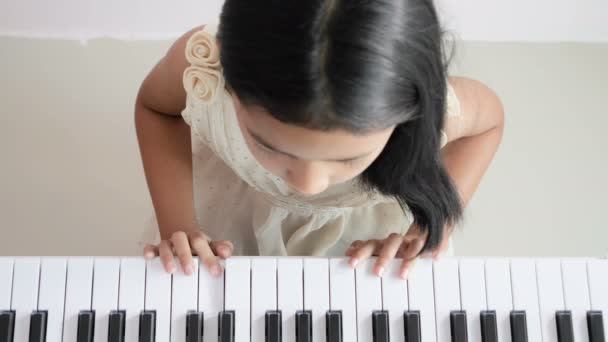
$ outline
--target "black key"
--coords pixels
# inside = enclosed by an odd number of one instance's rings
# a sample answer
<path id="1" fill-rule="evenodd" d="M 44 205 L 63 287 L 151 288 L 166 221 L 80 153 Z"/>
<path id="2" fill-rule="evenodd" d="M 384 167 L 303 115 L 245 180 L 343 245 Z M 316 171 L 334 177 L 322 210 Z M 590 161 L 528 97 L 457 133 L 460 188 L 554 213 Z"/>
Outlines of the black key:
<path id="1" fill-rule="evenodd" d="M 373 335 L 373 342 L 389 342 L 390 337 L 389 332 L 389 316 L 388 311 L 375 311 L 372 313 Z"/>
<path id="2" fill-rule="evenodd" d="M 512 311 L 510 314 L 510 322 L 512 338 L 512 342 L 528 342 L 527 330 L 527 326 L 526 311 Z"/>
<path id="3" fill-rule="evenodd" d="M 496 312 L 493 310 L 489 310 L 487 311 L 481 311 L 480 314 L 481 332 L 482 342 L 498 342 L 497 329 Z"/>
<path id="4" fill-rule="evenodd" d="M 558 337 L 558 342 L 574 342 L 573 331 L 572 317 L 571 312 L 566 310 L 567 311 L 557 311 L 556 314 L 557 333 Z"/>
<path id="5" fill-rule="evenodd" d="M 219 313 L 219 321 L 218 328 L 219 342 L 235 342 L 235 311 L 224 311 Z"/>
<path id="6" fill-rule="evenodd" d="M 0 311 L 0 342 L 13 342 L 14 336 L 15 312 L 16 311 Z"/>
<path id="7" fill-rule="evenodd" d="M 327 342 L 343 342 L 342 319 L 342 311 L 337 311 L 331 310 L 326 313 L 326 332 Z"/>
<path id="8" fill-rule="evenodd" d="M 109 316 L 108 335 L 108 342 L 124 342 L 125 333 L 125 329 L 126 311 L 112 311 Z"/>
<path id="9" fill-rule="evenodd" d="M 452 342 L 466 342 L 468 341 L 466 312 L 461 310 L 457 311 L 452 311 L 450 314 L 451 336 Z"/>
<path id="10" fill-rule="evenodd" d="M 81 311 L 79 314 L 78 319 L 77 342 L 93 342 L 94 331 L 95 315 L 95 311 Z"/>
<path id="11" fill-rule="evenodd" d="M 267 311 L 265 315 L 265 342 L 281 342 L 282 338 L 282 326 L 281 311 Z"/>
<path id="12" fill-rule="evenodd" d="M 589 335 L 589 342 L 605 342 L 605 335 L 603 323 L 602 312 L 600 311 L 587 311 L 587 323 Z"/>
<path id="13" fill-rule="evenodd" d="M 147 310 L 141 313 L 139 317 L 139 342 L 155 342 L 155 333 L 156 313 L 155 311 Z"/>
<path id="14" fill-rule="evenodd" d="M 35 311 L 31 314 L 30 319 L 29 342 L 42 342 L 46 341 L 46 335 L 48 311 Z"/>
<path id="15" fill-rule="evenodd" d="M 203 342 L 204 325 L 204 317 L 202 312 L 193 311 L 189 311 L 187 315 L 186 328 L 186 342 Z"/>
<path id="16" fill-rule="evenodd" d="M 312 311 L 296 311 L 296 342 L 312 342 Z"/>
<path id="17" fill-rule="evenodd" d="M 404 324 L 405 342 L 421 342 L 420 314 L 420 311 L 406 311 L 404 314 Z"/>

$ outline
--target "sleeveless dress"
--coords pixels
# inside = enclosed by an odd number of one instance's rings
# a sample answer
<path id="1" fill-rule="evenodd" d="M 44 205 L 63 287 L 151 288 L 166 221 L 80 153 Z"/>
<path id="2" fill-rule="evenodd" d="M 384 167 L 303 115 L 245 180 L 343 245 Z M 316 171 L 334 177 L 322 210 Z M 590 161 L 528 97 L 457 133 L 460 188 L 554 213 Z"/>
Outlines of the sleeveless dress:
<path id="1" fill-rule="evenodd" d="M 186 108 L 182 112 L 182 117 L 191 128 L 194 197 L 197 223 L 213 240 L 229 239 L 234 245 L 234 255 L 317 256 L 343 256 L 346 248 L 355 240 L 383 239 L 393 232 L 405 234 L 412 222 L 410 213 L 405 213 L 394 199 L 372 192 L 365 192 L 359 188 L 356 179 L 344 183 L 333 185 L 318 195 L 304 197 L 289 188 L 284 181 L 265 170 L 250 153 L 240 129 L 230 93 L 226 90 L 215 37 L 218 22 L 207 25 L 189 38 L 185 54 L 191 65 L 184 71 L 183 81 L 187 96 Z M 143 236 L 141 243 L 150 243 L 159 241 L 158 225 L 153 217 Z M 448 116 L 460 115 L 460 106 L 452 88 L 448 84 Z M 448 138 L 442 130 L 442 148 Z"/>

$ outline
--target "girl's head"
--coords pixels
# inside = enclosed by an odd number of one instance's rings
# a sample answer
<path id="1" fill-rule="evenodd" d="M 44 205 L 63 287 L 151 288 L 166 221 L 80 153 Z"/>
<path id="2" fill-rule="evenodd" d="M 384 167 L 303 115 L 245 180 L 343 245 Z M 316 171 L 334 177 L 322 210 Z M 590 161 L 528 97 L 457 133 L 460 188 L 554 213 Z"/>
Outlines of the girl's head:
<path id="1" fill-rule="evenodd" d="M 263 166 L 286 181 L 294 190 L 311 195 L 324 191 L 328 186 L 360 176 L 362 185 L 394 197 L 411 210 L 417 223 L 431 232 L 426 248 L 434 246 L 440 237 L 442 225 L 456 221 L 462 212 L 459 198 L 441 162 L 439 134 L 446 108 L 446 65 L 442 45 L 442 32 L 432 0 L 311 0 L 249 1 L 226 0 L 223 7 L 217 37 L 221 45 L 220 58 L 227 84 L 233 95 L 241 129 L 251 151 Z"/>

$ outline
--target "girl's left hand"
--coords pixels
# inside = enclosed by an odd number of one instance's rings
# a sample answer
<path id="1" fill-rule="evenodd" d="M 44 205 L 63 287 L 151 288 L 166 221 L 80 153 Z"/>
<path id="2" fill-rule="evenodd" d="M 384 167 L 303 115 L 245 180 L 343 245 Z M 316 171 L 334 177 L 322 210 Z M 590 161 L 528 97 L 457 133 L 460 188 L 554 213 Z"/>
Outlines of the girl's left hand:
<path id="1" fill-rule="evenodd" d="M 357 240 L 352 243 L 347 249 L 345 254 L 350 257 L 349 264 L 354 268 L 357 264 L 371 256 L 378 256 L 374 269 L 374 273 L 381 277 L 387 264 L 395 257 L 403 259 L 399 272 L 401 278 L 406 279 L 408 273 L 415 261 L 418 254 L 423 247 L 427 237 L 427 233 L 420 230 L 417 225 L 412 225 L 404 235 L 393 233 L 383 240 L 369 240 L 365 241 Z M 423 256 L 431 256 L 436 260 L 443 255 L 449 246 L 449 236 L 452 230 L 452 227 L 447 227 L 439 247 L 431 252 L 424 253 Z"/>

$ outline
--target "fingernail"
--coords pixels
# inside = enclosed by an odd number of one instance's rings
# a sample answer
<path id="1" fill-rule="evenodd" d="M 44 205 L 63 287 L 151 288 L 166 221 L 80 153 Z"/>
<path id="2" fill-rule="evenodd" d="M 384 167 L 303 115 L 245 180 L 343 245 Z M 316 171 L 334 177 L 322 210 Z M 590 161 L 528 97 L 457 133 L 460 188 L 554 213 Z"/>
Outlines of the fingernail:
<path id="1" fill-rule="evenodd" d="M 378 270 L 378 274 L 377 272 L 378 276 L 382 277 L 380 276 L 382 276 L 384 271 L 384 267 L 380 267 Z"/>
<path id="2" fill-rule="evenodd" d="M 402 279 L 406 279 L 407 278 L 408 270 L 403 270 L 402 272 L 401 270 L 400 276 Z"/>
<path id="3" fill-rule="evenodd" d="M 193 266 L 191 265 L 186 265 L 185 269 L 185 273 L 188 275 L 192 274 L 193 272 Z"/>
<path id="4" fill-rule="evenodd" d="M 358 258 L 352 258 L 350 261 L 350 265 L 351 267 L 355 267 L 358 264 L 359 260 Z"/>
<path id="5" fill-rule="evenodd" d="M 212 264 L 211 271 L 212 275 L 217 276 L 220 274 L 220 270 L 219 265 L 215 264 L 213 266 Z"/>
<path id="6" fill-rule="evenodd" d="M 175 271 L 175 266 L 174 264 L 170 264 L 168 265 L 169 273 L 174 273 Z"/>

